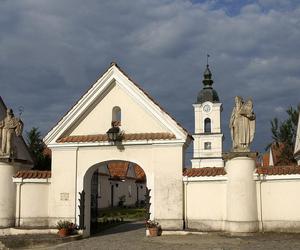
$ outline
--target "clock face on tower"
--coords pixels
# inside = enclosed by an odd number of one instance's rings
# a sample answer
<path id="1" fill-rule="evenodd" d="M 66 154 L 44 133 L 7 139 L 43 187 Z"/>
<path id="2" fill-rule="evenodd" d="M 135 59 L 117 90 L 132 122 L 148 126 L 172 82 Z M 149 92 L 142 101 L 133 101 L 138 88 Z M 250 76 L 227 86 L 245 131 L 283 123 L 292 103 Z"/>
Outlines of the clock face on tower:
<path id="1" fill-rule="evenodd" d="M 211 111 L 211 106 L 207 104 L 203 106 L 203 111 L 207 113 Z"/>

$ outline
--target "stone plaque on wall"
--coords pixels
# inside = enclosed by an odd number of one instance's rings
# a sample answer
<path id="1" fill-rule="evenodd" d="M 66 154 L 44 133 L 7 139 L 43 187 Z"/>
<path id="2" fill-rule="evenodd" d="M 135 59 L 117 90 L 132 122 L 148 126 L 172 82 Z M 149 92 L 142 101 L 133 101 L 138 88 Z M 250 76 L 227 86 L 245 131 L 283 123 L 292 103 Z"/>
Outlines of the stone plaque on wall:
<path id="1" fill-rule="evenodd" d="M 68 201 L 69 199 L 69 193 L 60 193 L 60 200 L 63 201 Z"/>

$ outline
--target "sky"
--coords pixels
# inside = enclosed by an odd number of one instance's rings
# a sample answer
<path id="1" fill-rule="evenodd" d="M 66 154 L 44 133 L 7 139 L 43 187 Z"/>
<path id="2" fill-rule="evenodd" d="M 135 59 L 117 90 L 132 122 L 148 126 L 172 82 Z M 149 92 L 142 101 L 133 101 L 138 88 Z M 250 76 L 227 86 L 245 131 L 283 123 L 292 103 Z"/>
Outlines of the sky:
<path id="1" fill-rule="evenodd" d="M 222 120 L 222 127 L 225 137 L 224 148 L 227 152 L 231 146 L 230 133 L 228 123 L 236 94 L 245 98 L 252 97 L 257 118 L 256 135 L 251 150 L 262 152 L 267 144 L 271 142 L 270 120 L 276 117 L 286 119 L 286 110 L 291 106 L 296 107 L 300 100 L 300 1 L 286 0 L 209 0 L 116 0 L 112 1 L 92 0 L 87 1 L 75 0 L 0 0 L 0 94 L 8 106 L 14 109 L 17 117 L 19 112 L 19 107 L 23 107 L 22 118 L 25 124 L 25 131 L 29 131 L 31 127 L 38 127 L 44 136 L 65 113 L 114 61 L 133 79 L 192 134 L 194 129 L 194 113 L 192 104 L 196 102 L 197 93 L 202 89 L 202 78 L 206 63 L 206 55 L 210 54 L 209 62 L 214 81 L 214 86 L 223 105 Z M 187 151 L 187 157 L 191 158 L 192 148 Z"/>

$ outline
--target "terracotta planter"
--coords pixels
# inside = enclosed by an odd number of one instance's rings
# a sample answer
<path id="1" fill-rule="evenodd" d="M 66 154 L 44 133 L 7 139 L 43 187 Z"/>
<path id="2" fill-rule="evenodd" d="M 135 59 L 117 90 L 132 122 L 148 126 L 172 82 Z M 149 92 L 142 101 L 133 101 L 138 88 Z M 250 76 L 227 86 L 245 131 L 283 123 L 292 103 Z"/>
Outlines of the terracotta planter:
<path id="1" fill-rule="evenodd" d="M 58 233 L 60 237 L 65 237 L 69 235 L 69 229 L 63 228 L 59 230 Z"/>
<path id="2" fill-rule="evenodd" d="M 158 231 L 160 230 L 156 227 L 152 227 L 154 228 L 148 228 L 149 232 L 149 236 L 153 237 L 158 236 Z"/>

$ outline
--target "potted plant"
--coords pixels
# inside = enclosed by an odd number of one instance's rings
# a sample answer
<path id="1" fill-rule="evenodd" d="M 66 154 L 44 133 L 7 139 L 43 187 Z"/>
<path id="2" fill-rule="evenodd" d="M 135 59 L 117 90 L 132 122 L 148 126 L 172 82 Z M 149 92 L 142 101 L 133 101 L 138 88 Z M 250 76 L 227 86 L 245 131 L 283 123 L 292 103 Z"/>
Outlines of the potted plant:
<path id="1" fill-rule="evenodd" d="M 77 226 L 73 223 L 69 221 L 65 220 L 59 220 L 57 223 L 57 229 L 59 230 L 58 232 L 59 236 L 64 237 L 66 237 L 67 236 L 75 233 L 77 229 Z"/>
<path id="2" fill-rule="evenodd" d="M 146 228 L 147 228 L 149 232 L 149 236 L 153 237 L 155 236 L 159 236 L 161 233 L 161 227 L 158 222 L 157 222 L 154 220 L 150 220 L 146 221 Z"/>

